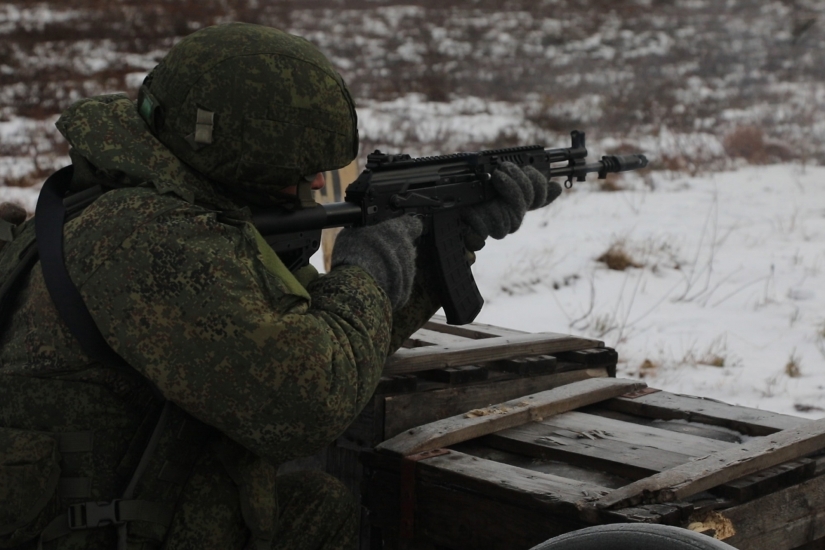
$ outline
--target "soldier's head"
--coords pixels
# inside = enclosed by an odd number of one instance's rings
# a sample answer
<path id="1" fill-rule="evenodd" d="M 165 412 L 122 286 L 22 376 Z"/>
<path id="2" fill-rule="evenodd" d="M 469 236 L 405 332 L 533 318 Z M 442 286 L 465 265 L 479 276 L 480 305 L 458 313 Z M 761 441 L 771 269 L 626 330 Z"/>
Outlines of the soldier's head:
<path id="1" fill-rule="evenodd" d="M 266 205 L 283 201 L 283 190 L 298 185 L 298 195 L 307 198 L 311 183 L 318 173 L 343 167 L 356 156 L 358 147 L 357 120 L 353 102 L 342 79 L 322 53 L 306 40 L 272 28 L 242 23 L 232 23 L 199 30 L 177 43 L 146 78 L 139 92 L 137 108 L 153 134 L 181 160 L 229 192 L 250 203 Z"/>

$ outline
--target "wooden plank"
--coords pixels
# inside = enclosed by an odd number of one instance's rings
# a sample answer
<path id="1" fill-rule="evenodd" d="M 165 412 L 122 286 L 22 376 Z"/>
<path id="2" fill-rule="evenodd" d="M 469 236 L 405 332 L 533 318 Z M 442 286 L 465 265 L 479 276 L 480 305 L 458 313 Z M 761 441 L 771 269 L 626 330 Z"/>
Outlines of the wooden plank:
<path id="1" fill-rule="evenodd" d="M 487 438 L 482 438 L 450 446 L 450 448 L 466 454 L 508 465 L 579 481 L 614 489 L 628 484 L 631 480 L 604 471 L 586 468 L 582 463 L 572 464 L 556 460 L 539 458 L 511 452 L 489 446 L 482 442 Z"/>
<path id="2" fill-rule="evenodd" d="M 468 342 L 468 338 L 461 336 L 448 333 L 431 330 L 426 328 L 422 328 L 409 337 L 404 347 L 409 348 L 425 347 L 435 345 L 451 345 Z"/>
<path id="3" fill-rule="evenodd" d="M 415 493 L 416 497 L 415 526 L 416 540 L 408 548 L 432 548 L 432 544 L 456 550 L 525 550 L 551 537 L 588 526 L 568 514 L 557 513 L 561 507 L 572 508 L 572 504 L 554 501 L 551 493 L 527 493 L 493 485 L 474 477 L 464 478 L 452 471 L 429 467 L 427 463 L 436 459 L 427 459 L 417 465 Z M 400 511 L 400 476 L 395 470 L 373 469 L 371 464 L 371 471 L 364 484 L 364 503 L 371 511 L 367 521 L 382 530 L 383 548 L 398 548 L 398 530 Z M 545 485 L 539 490 L 552 490 L 553 486 Z"/>
<path id="4" fill-rule="evenodd" d="M 380 440 L 387 439 L 397 435 L 405 430 L 459 414 L 474 409 L 509 400 L 586 379 L 607 377 L 607 369 L 600 369 L 589 369 L 527 378 L 502 381 L 491 381 L 483 384 L 387 397 L 385 401 L 385 415 L 384 432 Z"/>
<path id="5" fill-rule="evenodd" d="M 494 447 L 534 457 L 561 460 L 617 475 L 638 479 L 685 463 L 697 457 L 731 448 L 732 444 L 697 436 L 637 425 L 572 411 L 552 417 L 539 423 L 533 423 L 499 432 L 486 437 L 482 441 Z M 804 460 L 787 463 L 738 479 L 717 487 L 717 493 L 729 498 L 743 501 L 811 477 L 814 470 L 814 461 Z"/>
<path id="6" fill-rule="evenodd" d="M 815 469 L 815 462 L 810 459 L 802 459 L 785 463 L 732 481 L 720 486 L 713 491 L 715 493 L 736 501 L 743 502 L 800 482 L 813 476 Z"/>
<path id="7" fill-rule="evenodd" d="M 731 405 L 712 400 L 662 392 L 658 392 L 633 399 L 619 398 L 604 402 L 603 407 L 631 414 L 658 419 L 680 419 L 707 424 L 728 427 L 748 435 L 761 436 L 771 434 L 781 430 L 800 427 L 810 421 L 802 418 L 744 407 Z"/>
<path id="8" fill-rule="evenodd" d="M 685 463 L 692 457 L 687 454 L 638 445 L 634 445 L 612 439 L 600 438 L 590 439 L 581 437 L 580 433 L 544 425 L 540 423 L 534 423 L 497 432 L 485 437 L 480 441 L 493 447 L 538 458 L 558 460 L 587 467 L 631 479 L 640 479 Z"/>
<path id="9" fill-rule="evenodd" d="M 586 437 L 588 433 L 601 440 L 611 440 L 623 442 L 631 446 L 639 446 L 674 452 L 694 457 L 731 448 L 731 444 L 692 435 L 668 431 L 654 426 L 643 426 L 575 411 L 571 411 L 545 420 L 540 423 L 544 426 L 569 430 L 573 432 L 582 433 Z"/>
<path id="10" fill-rule="evenodd" d="M 688 463 L 630 484 L 601 499 L 597 504 L 597 508 L 607 508 L 638 504 L 644 501 L 665 502 L 679 500 L 735 479 L 796 459 L 825 448 L 825 418 L 808 422 L 803 428 L 785 430 L 735 446 L 730 449 L 705 456 Z"/>
<path id="11" fill-rule="evenodd" d="M 640 417 L 617 411 L 603 408 L 600 404 L 585 408 L 580 411 L 599 416 L 647 426 L 653 426 L 661 429 L 703 437 L 731 443 L 740 443 L 743 439 L 743 434 L 730 428 L 720 427 L 682 419 L 668 420 L 663 420 Z"/>
<path id="12" fill-rule="evenodd" d="M 473 382 L 479 382 L 487 379 L 489 375 L 489 370 L 485 367 L 473 365 L 459 367 L 451 367 L 419 372 L 418 376 L 427 380 L 453 385 L 467 384 Z"/>
<path id="13" fill-rule="evenodd" d="M 528 334 L 528 332 L 480 323 L 471 323 L 467 325 L 448 325 L 445 316 L 435 315 L 424 326 L 424 328 L 439 332 L 446 333 L 473 339 L 479 339 L 506 336 L 512 336 L 522 334 Z"/>
<path id="14" fill-rule="evenodd" d="M 457 485 L 473 492 L 480 492 L 511 502 L 531 502 L 536 499 L 561 505 L 568 504 L 571 510 L 584 498 L 591 498 L 608 494 L 610 490 L 601 486 L 576 480 L 539 472 L 497 462 L 451 450 L 448 454 L 422 460 L 418 464 L 422 472 L 435 472 L 442 477 L 449 473 L 450 484 Z"/>
<path id="15" fill-rule="evenodd" d="M 792 550 L 825 550 L 825 538 L 821 538 L 816 540 L 798 547 Z"/>
<path id="16" fill-rule="evenodd" d="M 825 477 L 820 476 L 746 503 L 719 512 L 733 523 L 736 534 L 723 541 L 737 548 L 752 550 L 788 550 L 802 546 L 825 536 Z"/>
<path id="17" fill-rule="evenodd" d="M 398 374 L 438 368 L 452 367 L 523 356 L 552 354 L 564 351 L 574 351 L 603 346 L 603 342 L 589 339 L 553 333 L 537 333 L 507 336 L 477 340 L 470 340 L 462 344 L 430 346 L 406 349 L 401 349 L 387 359 L 384 366 L 384 374 Z"/>
<path id="18" fill-rule="evenodd" d="M 556 369 L 558 361 L 555 356 L 545 355 L 526 357 L 511 359 L 503 359 L 490 364 L 490 367 L 499 370 L 512 373 L 522 377 L 531 376 L 537 376 L 554 373 Z"/>
<path id="19" fill-rule="evenodd" d="M 455 416 L 409 430 L 381 444 L 376 448 L 397 454 L 408 455 L 447 446 L 540 419 L 604 400 L 644 387 L 644 383 L 632 380 L 605 378 L 596 378 L 578 382 L 546 391 L 512 400 L 478 412 L 477 416 L 469 413 Z"/>
<path id="20" fill-rule="evenodd" d="M 611 348 L 592 348 L 587 350 L 563 352 L 557 354 L 558 361 L 593 366 L 615 365 L 618 359 L 617 352 Z"/>

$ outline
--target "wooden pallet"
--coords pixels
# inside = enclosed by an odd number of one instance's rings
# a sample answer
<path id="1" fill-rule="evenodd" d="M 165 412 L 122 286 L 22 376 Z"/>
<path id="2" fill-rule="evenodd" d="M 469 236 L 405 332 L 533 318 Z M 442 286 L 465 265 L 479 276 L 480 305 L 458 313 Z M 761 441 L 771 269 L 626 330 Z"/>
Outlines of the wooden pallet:
<path id="1" fill-rule="evenodd" d="M 358 459 L 360 453 L 372 450 L 376 445 L 408 429 L 477 408 L 586 379 L 615 376 L 617 356 L 614 350 L 604 347 L 601 341 L 554 333 L 531 334 L 479 323 L 458 326 L 448 325 L 443 317 L 436 316 L 406 342 L 404 347 L 387 360 L 383 376 L 372 399 L 348 430 L 331 446 L 318 455 L 285 465 L 282 472 L 311 467 L 324 469 L 340 479 L 358 496 L 364 469 Z"/>
<path id="2" fill-rule="evenodd" d="M 825 447 L 825 420 L 813 421 L 648 389 L 637 381 L 594 377 L 462 413 L 400 432 L 361 457 L 367 468 L 363 488 L 373 548 L 421 548 L 476 549 L 526 549 L 546 539 L 588 525 L 612 522 L 654 522 L 694 528 L 744 550 L 780 550 L 821 548 L 825 539 L 825 461 L 817 456 Z"/>

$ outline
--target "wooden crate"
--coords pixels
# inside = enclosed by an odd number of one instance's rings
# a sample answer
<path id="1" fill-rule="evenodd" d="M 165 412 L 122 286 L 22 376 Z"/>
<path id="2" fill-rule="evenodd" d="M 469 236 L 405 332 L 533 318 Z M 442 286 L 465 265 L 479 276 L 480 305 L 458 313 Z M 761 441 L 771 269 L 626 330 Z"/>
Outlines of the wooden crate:
<path id="1" fill-rule="evenodd" d="M 753 550 L 813 549 L 825 547 L 825 459 L 817 457 L 825 447 L 825 420 L 814 421 L 649 389 L 637 381 L 595 377 L 408 429 L 361 456 L 367 470 L 363 484 L 363 502 L 368 511 L 369 548 L 526 549 L 551 537 L 590 525 L 614 522 L 649 522 L 689 527 L 720 539 L 737 548 Z"/>
<path id="2" fill-rule="evenodd" d="M 553 333 L 528 333 L 477 323 L 460 326 L 448 325 L 443 317 L 436 316 L 406 342 L 404 347 L 388 359 L 381 382 L 371 401 L 352 425 L 335 443 L 318 455 L 285 465 L 282 472 L 308 468 L 324 469 L 341 479 L 356 495 L 360 494 L 363 468 L 358 455 L 407 429 L 480 407 L 589 378 L 615 376 L 617 356 L 614 350 L 604 347 L 601 341 Z"/>

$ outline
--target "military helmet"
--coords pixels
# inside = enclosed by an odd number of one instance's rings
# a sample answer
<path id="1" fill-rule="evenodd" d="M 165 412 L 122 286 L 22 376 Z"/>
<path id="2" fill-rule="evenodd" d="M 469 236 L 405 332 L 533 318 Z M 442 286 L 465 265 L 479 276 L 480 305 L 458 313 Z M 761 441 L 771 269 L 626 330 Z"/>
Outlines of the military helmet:
<path id="1" fill-rule="evenodd" d="M 308 180 L 317 173 L 344 167 L 358 154 L 357 120 L 354 105 L 345 83 L 322 53 L 306 40 L 272 28 L 244 23 L 231 23 L 201 29 L 178 42 L 146 78 L 140 90 L 137 107 L 153 134 L 181 160 L 227 190 L 255 203 L 277 202 L 280 188 L 303 183 L 298 189 L 308 193 Z"/>

